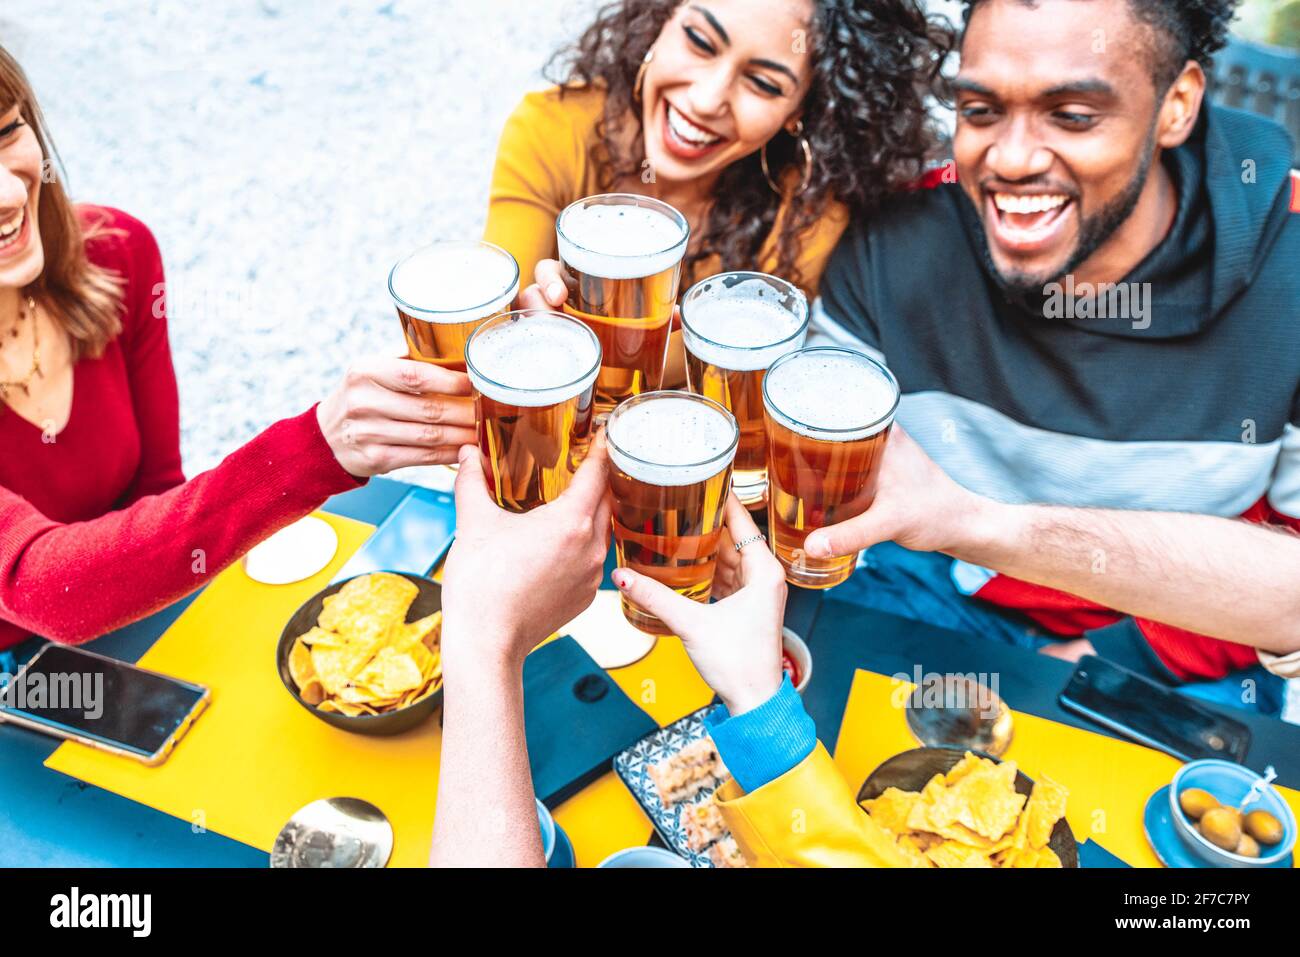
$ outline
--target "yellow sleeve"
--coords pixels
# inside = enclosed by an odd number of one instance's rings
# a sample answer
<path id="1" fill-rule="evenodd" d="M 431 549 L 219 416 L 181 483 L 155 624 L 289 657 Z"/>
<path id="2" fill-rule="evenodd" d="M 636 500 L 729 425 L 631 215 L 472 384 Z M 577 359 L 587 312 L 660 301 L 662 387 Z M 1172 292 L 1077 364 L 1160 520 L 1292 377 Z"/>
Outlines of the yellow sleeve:
<path id="1" fill-rule="evenodd" d="M 802 287 L 811 305 L 818 293 L 822 276 L 827 266 L 831 254 L 848 225 L 849 215 L 847 208 L 839 203 L 832 203 L 819 220 L 814 224 L 802 245 L 797 264 L 802 281 Z"/>
<path id="2" fill-rule="evenodd" d="M 743 793 L 734 780 L 728 781 L 714 794 L 727 825 L 751 865 L 761 867 L 908 867 L 907 862 L 888 833 L 862 811 L 823 745 L 819 741 L 813 751 L 792 770 L 749 794 Z"/>
<path id="3" fill-rule="evenodd" d="M 483 238 L 509 251 L 519 263 L 522 287 L 532 283 L 537 261 L 556 257 L 555 222 L 558 213 L 569 203 L 584 195 L 588 147 L 601 101 L 588 91 L 572 91 L 561 98 L 557 88 L 526 95 L 507 121 L 501 134 L 490 189 L 488 216 Z"/>

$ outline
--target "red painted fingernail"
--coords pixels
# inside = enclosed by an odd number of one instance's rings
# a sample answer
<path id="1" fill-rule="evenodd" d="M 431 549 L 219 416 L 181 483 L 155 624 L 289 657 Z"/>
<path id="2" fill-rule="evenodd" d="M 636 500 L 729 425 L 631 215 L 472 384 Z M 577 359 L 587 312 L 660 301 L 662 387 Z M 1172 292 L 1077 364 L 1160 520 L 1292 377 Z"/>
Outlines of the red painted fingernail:
<path id="1" fill-rule="evenodd" d="M 625 590 L 630 583 L 628 576 L 621 570 L 617 570 L 610 575 L 617 587 Z"/>

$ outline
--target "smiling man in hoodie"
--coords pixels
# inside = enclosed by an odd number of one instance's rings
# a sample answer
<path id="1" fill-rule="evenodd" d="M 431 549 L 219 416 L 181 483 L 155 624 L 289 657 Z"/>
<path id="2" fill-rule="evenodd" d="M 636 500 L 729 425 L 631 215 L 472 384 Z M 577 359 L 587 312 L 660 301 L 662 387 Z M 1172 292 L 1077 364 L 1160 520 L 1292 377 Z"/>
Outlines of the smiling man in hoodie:
<path id="1" fill-rule="evenodd" d="M 868 549 L 856 574 L 834 596 L 1071 659 L 1093 652 L 1173 684 L 1192 683 L 1203 696 L 1276 714 L 1282 703 L 1281 676 L 1300 672 L 1300 496 L 1300 179 L 1289 169 L 1293 146 L 1280 126 L 1205 102 L 1206 70 L 1225 37 L 1236 4 L 1227 0 L 968 0 L 956 90 L 955 182 L 905 196 L 847 233 L 828 267 L 814 321 L 814 344 L 844 343 L 884 358 L 904 392 L 875 503 L 863 515 L 808 537 L 813 557 Z"/>

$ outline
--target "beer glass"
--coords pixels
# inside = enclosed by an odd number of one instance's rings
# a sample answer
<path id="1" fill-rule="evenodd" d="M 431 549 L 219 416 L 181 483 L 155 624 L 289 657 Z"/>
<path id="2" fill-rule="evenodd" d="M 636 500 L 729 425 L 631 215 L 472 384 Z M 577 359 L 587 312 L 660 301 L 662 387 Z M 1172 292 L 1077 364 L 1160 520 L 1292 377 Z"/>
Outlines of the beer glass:
<path id="1" fill-rule="evenodd" d="M 567 487 L 591 440 L 594 385 L 600 366 L 600 345 L 594 333 L 581 322 L 559 313 L 543 310 L 519 310 L 487 319 L 474 330 L 466 344 L 465 359 L 474 394 L 478 444 L 490 467 L 497 504 L 508 510 L 522 513 L 557 498 Z"/>
<path id="2" fill-rule="evenodd" d="M 430 362 L 457 371 L 465 372 L 464 348 L 471 334 L 483 320 L 509 309 L 518 293 L 520 270 L 512 255 L 499 247 L 482 241 L 440 241 L 419 249 L 399 261 L 390 272 L 389 289 L 405 334 L 409 358 Z"/>
<path id="3" fill-rule="evenodd" d="M 879 468 L 900 398 L 898 383 L 886 367 L 867 356 L 849 349 L 822 347 L 792 352 L 775 361 L 768 371 L 763 386 L 768 456 L 770 542 L 791 584 L 822 590 L 847 580 L 856 566 L 857 555 L 826 559 L 812 559 L 803 550 L 804 541 L 811 531 L 842 522 L 866 511 L 875 496 Z"/>
<path id="4" fill-rule="evenodd" d="M 732 485 L 741 503 L 759 509 L 766 501 L 767 477 L 762 385 L 766 369 L 779 357 L 802 347 L 807 334 L 809 313 L 806 298 L 796 286 L 776 277 L 756 272 L 730 272 L 707 278 L 695 284 L 683 297 L 681 309 L 688 387 L 693 392 L 715 400 L 736 416 L 740 431 L 740 440 L 734 463 Z"/>
<path id="5" fill-rule="evenodd" d="M 717 552 L 739 433 L 734 417 L 715 401 L 688 392 L 658 391 L 640 394 L 618 405 L 609 417 L 605 432 L 611 461 L 610 477 L 614 537 L 619 565 L 651 577 L 691 599 L 707 603 L 711 590 Z M 662 621 L 622 599 L 626 620 L 645 633 L 660 635 L 672 633 Z"/>
<path id="6" fill-rule="evenodd" d="M 564 311 L 587 323 L 601 340 L 602 366 L 596 387 L 597 416 L 601 419 L 625 398 L 661 387 L 681 269 L 690 230 L 685 218 L 672 207 L 657 200 L 633 194 L 604 194 L 577 201 L 561 212 L 556 224 L 559 258 L 569 292 Z"/>

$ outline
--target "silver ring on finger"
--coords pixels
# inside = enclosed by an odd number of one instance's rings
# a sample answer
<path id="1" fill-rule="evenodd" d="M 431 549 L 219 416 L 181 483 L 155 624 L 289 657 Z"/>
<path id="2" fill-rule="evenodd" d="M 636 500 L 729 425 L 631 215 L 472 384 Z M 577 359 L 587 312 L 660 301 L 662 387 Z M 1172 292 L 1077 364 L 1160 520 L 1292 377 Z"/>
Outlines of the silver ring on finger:
<path id="1" fill-rule="evenodd" d="M 743 548 L 751 544 L 762 541 L 766 541 L 765 535 L 761 533 L 757 533 L 742 540 L 734 545 L 735 550 L 739 553 Z"/>

